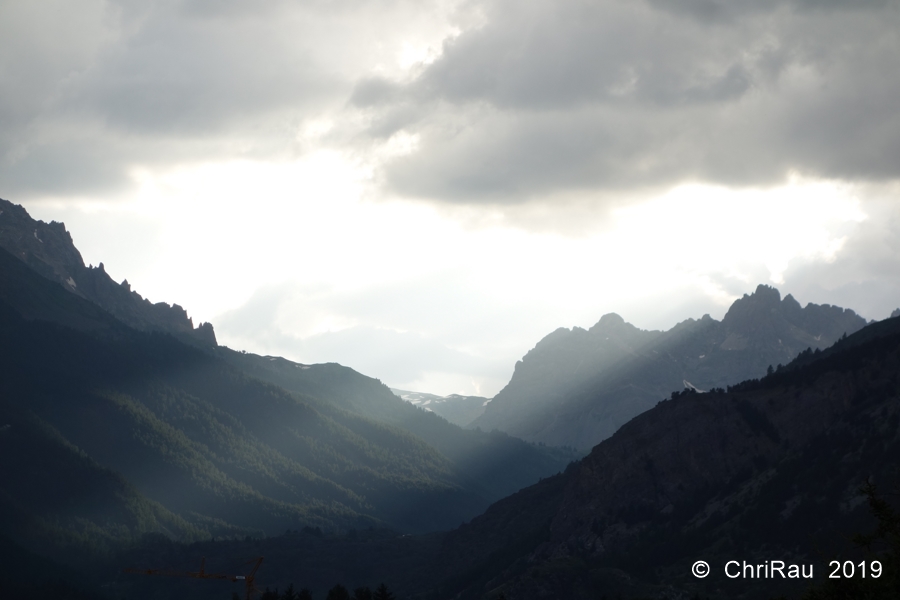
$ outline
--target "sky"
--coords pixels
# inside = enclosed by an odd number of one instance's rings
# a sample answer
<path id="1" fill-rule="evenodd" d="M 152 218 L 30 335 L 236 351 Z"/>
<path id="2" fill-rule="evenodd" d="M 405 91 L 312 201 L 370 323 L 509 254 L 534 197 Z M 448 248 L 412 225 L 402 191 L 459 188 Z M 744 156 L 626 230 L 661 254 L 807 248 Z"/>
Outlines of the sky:
<path id="1" fill-rule="evenodd" d="M 517 360 L 557 327 L 589 327 L 610 311 L 645 329 L 666 329 L 687 318 L 722 317 L 732 301 L 764 282 L 801 301 L 849 306 L 868 319 L 885 319 L 900 301 L 900 3 L 888 1 L 796 0 L 319 0 L 20 1 L 0 0 L 0 197 L 24 205 L 36 219 L 64 221 L 87 263 L 97 264 L 153 301 L 178 302 L 198 322 L 212 321 L 221 345 L 311 363 L 337 361 L 403 390 L 492 396 L 507 383 Z"/>

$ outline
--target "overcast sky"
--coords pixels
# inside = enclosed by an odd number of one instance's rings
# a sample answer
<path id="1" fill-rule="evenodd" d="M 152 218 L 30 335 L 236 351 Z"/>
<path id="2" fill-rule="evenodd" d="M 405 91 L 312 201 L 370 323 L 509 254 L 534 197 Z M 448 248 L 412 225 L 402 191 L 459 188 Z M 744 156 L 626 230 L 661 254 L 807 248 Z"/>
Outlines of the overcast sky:
<path id="1" fill-rule="evenodd" d="M 154 301 L 178 302 L 195 320 L 213 322 L 221 344 L 306 362 L 338 361 L 396 387 L 428 392 L 494 394 L 509 380 L 515 361 L 556 327 L 589 326 L 610 311 L 643 328 L 664 328 L 707 312 L 720 319 L 732 300 L 766 282 L 805 302 L 845 305 L 871 319 L 885 318 L 900 302 L 900 2 L 869 0 L 519 0 L 95 1 L 0 1 L 0 197 L 24 205 L 37 219 L 65 221 L 84 257 Z"/>

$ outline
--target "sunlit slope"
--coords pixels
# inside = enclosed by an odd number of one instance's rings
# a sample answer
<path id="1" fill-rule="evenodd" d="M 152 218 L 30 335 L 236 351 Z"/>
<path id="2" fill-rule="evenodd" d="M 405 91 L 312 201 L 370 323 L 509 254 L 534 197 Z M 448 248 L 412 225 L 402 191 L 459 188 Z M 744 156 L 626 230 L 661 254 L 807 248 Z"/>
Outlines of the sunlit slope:
<path id="1" fill-rule="evenodd" d="M 142 494 L 192 521 L 216 523 L 226 532 L 236 527 L 276 532 L 308 524 L 335 527 L 381 522 L 406 530 L 425 530 L 451 526 L 478 512 L 487 503 L 440 453 L 410 433 L 256 380 L 203 351 L 185 345 L 166 335 L 138 332 L 113 323 L 107 329 L 84 326 L 80 331 L 59 324 L 84 316 L 86 301 L 69 294 L 57 295 L 58 285 L 8 265 L 0 270 L 3 289 L 21 289 L 36 297 L 46 295 L 54 300 L 54 322 L 23 318 L 11 302 L 3 301 L 0 353 L 4 374 L 0 383 L 5 413 L 12 407 L 27 411 L 99 465 L 119 473 Z M 6 486 L 5 493 L 17 501 L 27 490 Z M 25 452 L 16 459 L 27 468 L 33 456 Z M 64 481 L 58 497 L 70 497 Z M 3 252 L 0 263 L 17 260 Z M 96 323 L 105 324 L 106 315 L 97 313 Z M 113 517 L 110 528 L 122 524 Z M 44 469 L 35 468 L 39 480 Z"/>
<path id="2" fill-rule="evenodd" d="M 112 549 L 123 543 L 133 542 L 142 533 L 156 532 L 181 539 L 199 539 L 210 532 L 177 516 L 157 502 L 150 501 L 120 474 L 103 467 L 66 439 L 58 430 L 25 406 L 3 400 L 0 443 L 0 527 L 5 534 L 27 541 L 32 548 L 49 554 L 69 557 L 80 552 Z M 10 389 L 4 385 L 4 393 Z"/>
<path id="3" fill-rule="evenodd" d="M 558 472 L 579 455 L 572 451 L 528 443 L 499 431 L 487 432 L 463 429 L 434 413 L 414 406 L 398 397 L 382 382 L 335 363 L 303 365 L 277 357 L 265 357 L 219 347 L 216 353 L 232 365 L 259 379 L 271 382 L 287 390 L 313 397 L 331 406 L 336 406 L 355 414 L 400 428 L 424 440 L 448 459 L 469 482 L 493 501 Z"/>

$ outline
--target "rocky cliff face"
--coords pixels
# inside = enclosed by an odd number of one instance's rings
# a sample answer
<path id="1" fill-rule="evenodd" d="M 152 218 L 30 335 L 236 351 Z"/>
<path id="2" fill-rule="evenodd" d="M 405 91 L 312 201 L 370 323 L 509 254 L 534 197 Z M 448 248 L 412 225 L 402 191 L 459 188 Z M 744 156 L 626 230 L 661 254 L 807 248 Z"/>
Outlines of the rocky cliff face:
<path id="1" fill-rule="evenodd" d="M 32 219 L 23 207 L 0 199 L 0 246 L 48 279 L 58 283 L 70 292 L 93 302 L 126 324 L 139 330 L 166 332 L 195 345 L 216 346 L 216 339 L 212 325 L 205 322 L 195 329 L 184 308 L 176 304 L 152 303 L 133 290 L 125 279 L 120 285 L 113 281 L 105 271 L 103 262 L 96 267 L 86 266 L 63 223 L 55 222 L 47 223 Z"/>
<path id="2" fill-rule="evenodd" d="M 787 363 L 807 348 L 821 349 L 865 326 L 865 320 L 850 310 L 832 306 L 810 304 L 803 308 L 790 294 L 782 300 L 777 289 L 760 284 L 754 293 L 736 300 L 720 323 L 707 315 L 698 320 L 689 319 L 664 332 L 639 330 L 614 314 L 605 315 L 592 329 L 559 329 L 546 337 L 518 363 L 510 383 L 487 405 L 485 413 L 471 424 L 488 430 L 496 428 L 530 441 L 588 449 L 612 434 L 620 426 L 675 391 L 691 386 L 705 390 L 764 375 L 768 367 Z"/>

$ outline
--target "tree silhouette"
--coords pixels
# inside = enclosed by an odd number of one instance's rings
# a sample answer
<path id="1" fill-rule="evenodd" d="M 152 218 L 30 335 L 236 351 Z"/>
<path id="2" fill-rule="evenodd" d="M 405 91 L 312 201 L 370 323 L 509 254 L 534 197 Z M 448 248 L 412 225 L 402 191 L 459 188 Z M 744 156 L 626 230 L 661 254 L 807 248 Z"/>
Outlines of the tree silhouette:
<path id="1" fill-rule="evenodd" d="M 267 586 L 260 598 L 260 600 L 279 600 L 279 595 L 277 587 L 273 592 Z"/>
<path id="2" fill-rule="evenodd" d="M 373 600 L 373 595 L 371 589 L 367 587 L 359 587 L 354 590 L 353 600 Z"/>
<path id="3" fill-rule="evenodd" d="M 381 583 L 376 590 L 373 597 L 373 600 L 394 600 L 394 597 L 385 584 Z"/>
<path id="4" fill-rule="evenodd" d="M 900 598 L 900 514 L 876 488 L 875 484 L 868 480 L 860 491 L 867 497 L 870 510 L 877 523 L 875 531 L 867 534 L 857 534 L 854 539 L 857 545 L 865 549 L 869 555 L 868 559 L 878 559 L 882 564 L 883 571 L 880 577 L 827 579 L 823 583 L 810 588 L 804 596 L 804 600 L 854 600 L 858 599 L 875 600 L 884 600 Z"/>
<path id="5" fill-rule="evenodd" d="M 330 589 L 327 595 L 326 600 L 352 600 L 349 591 L 345 587 L 340 584 L 336 584 L 333 588 Z"/>

